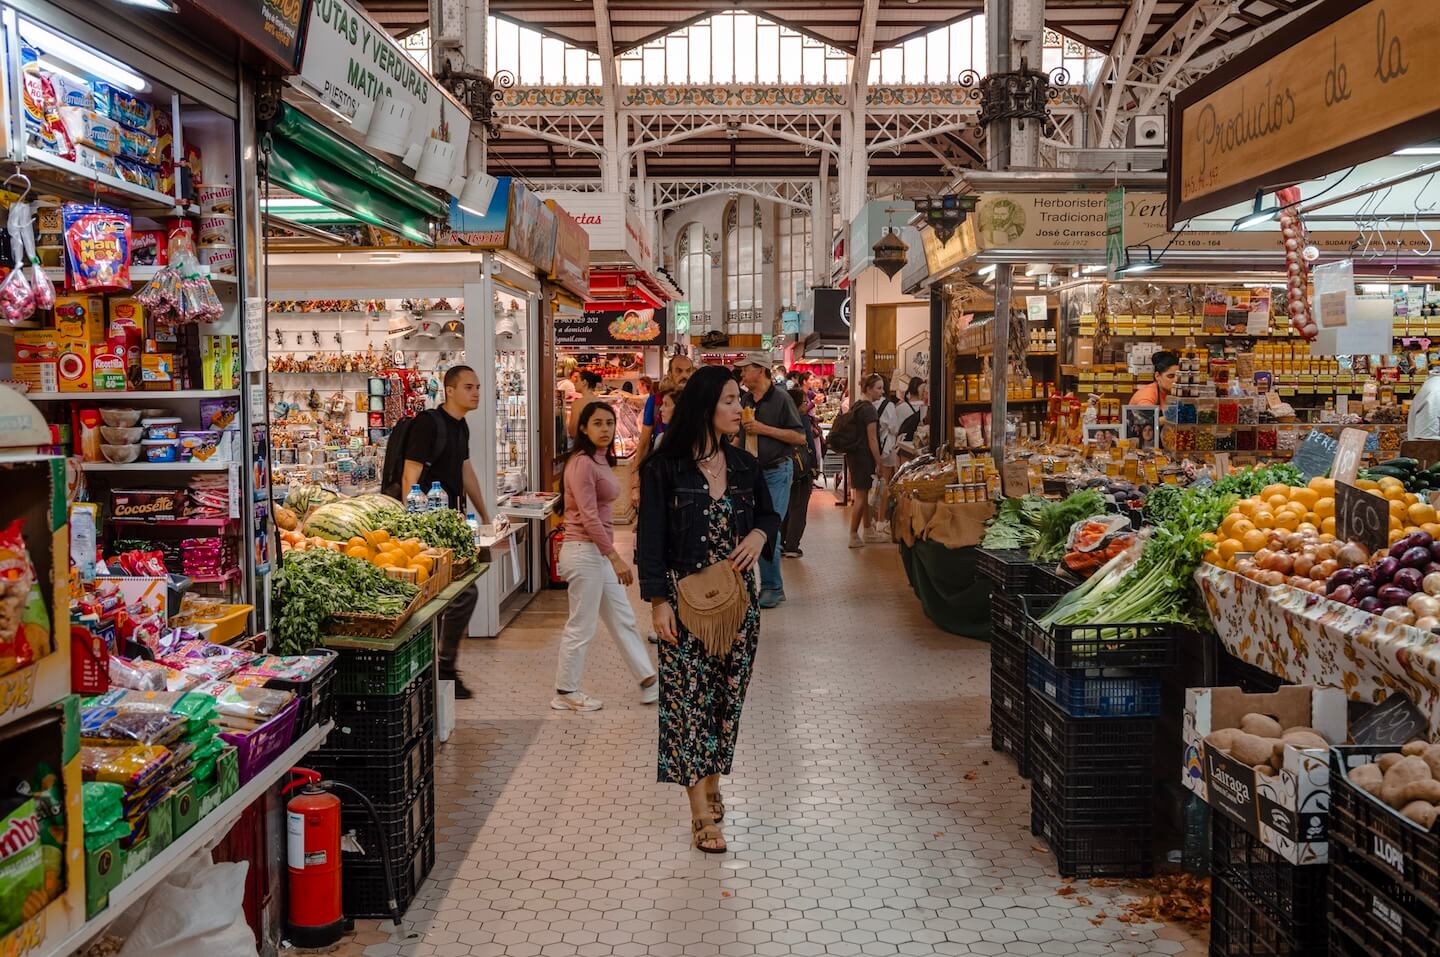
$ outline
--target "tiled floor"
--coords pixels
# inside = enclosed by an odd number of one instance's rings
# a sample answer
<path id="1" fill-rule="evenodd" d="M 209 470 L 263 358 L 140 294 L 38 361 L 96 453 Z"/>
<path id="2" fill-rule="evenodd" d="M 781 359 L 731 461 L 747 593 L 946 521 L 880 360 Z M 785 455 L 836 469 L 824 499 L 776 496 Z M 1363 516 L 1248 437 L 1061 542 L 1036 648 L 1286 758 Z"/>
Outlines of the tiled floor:
<path id="1" fill-rule="evenodd" d="M 989 748 L 986 645 L 945 635 L 923 618 L 892 545 L 847 550 L 843 514 L 830 495 L 816 494 L 803 559 L 785 561 L 787 604 L 764 613 L 758 660 L 742 724 L 734 777 L 727 785 L 729 855 L 709 857 L 691 849 L 683 791 L 655 782 L 656 711 L 644 706 L 604 628 L 591 650 L 584 690 L 604 700 L 604 710 L 585 715 L 549 711 L 557 638 L 565 618 L 565 593 L 545 592 L 496 642 L 468 642 L 461 664 L 477 698 L 460 706 L 457 732 L 437 755 L 438 861 L 397 938 L 368 921 L 341 953 L 379 957 L 675 955 L 1203 954 L 1204 944 L 1179 927 L 1118 923 L 1120 889 L 1078 887 L 1062 896 L 1053 858 L 1028 831 L 1030 793 L 1010 762 Z"/>

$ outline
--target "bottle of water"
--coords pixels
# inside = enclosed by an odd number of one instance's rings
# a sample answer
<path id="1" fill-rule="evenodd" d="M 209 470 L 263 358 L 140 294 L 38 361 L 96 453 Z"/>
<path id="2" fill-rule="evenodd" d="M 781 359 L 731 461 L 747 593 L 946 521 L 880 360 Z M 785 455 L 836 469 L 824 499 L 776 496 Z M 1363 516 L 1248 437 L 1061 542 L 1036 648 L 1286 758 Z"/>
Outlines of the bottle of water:
<path id="1" fill-rule="evenodd" d="M 408 513 L 424 513 L 427 509 L 427 497 L 418 484 L 412 484 L 405 500 L 405 511 Z"/>
<path id="2" fill-rule="evenodd" d="M 466 518 L 467 524 L 471 530 L 472 536 L 478 544 L 480 538 L 480 524 L 477 517 L 473 511 L 468 511 Z"/>
<path id="3" fill-rule="evenodd" d="M 440 510 L 448 507 L 449 503 L 449 496 L 443 489 L 439 481 L 433 482 L 427 495 L 427 511 L 431 511 Z"/>

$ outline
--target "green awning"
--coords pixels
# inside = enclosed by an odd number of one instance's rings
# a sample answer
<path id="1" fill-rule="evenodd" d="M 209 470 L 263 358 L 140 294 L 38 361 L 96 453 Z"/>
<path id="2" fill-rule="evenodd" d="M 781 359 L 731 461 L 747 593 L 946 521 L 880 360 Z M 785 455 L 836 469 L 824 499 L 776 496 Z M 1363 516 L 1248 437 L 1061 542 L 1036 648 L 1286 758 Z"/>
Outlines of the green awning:
<path id="1" fill-rule="evenodd" d="M 428 246 L 433 245 L 427 217 L 414 207 L 399 200 L 303 148 L 287 137 L 274 136 L 268 167 L 269 179 L 296 194 L 313 200 L 368 224 L 392 231 L 409 240 Z"/>
<path id="2" fill-rule="evenodd" d="M 273 129 L 275 138 L 284 138 L 357 179 L 373 190 L 378 189 L 414 208 L 429 218 L 439 220 L 447 219 L 449 207 L 448 200 L 441 198 L 331 131 L 288 103 L 284 103 Z"/>

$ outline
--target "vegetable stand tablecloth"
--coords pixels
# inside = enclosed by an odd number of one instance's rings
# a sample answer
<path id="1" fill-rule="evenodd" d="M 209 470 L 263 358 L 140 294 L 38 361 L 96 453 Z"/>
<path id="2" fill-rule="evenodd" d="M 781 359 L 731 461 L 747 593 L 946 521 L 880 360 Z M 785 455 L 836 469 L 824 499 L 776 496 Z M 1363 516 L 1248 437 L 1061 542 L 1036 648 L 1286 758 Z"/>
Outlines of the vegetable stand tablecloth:
<path id="1" fill-rule="evenodd" d="M 900 555 L 909 581 L 927 617 L 946 632 L 987 641 L 990 635 L 989 600 L 991 584 L 989 579 L 976 571 L 979 551 L 976 547 L 948 548 L 934 541 L 918 540 L 911 544 L 900 543 Z"/>
<path id="2" fill-rule="evenodd" d="M 1202 564 L 1195 576 L 1211 618 L 1224 647 L 1235 657 L 1292 683 L 1341 687 L 1352 700 L 1377 703 L 1396 691 L 1406 692 L 1429 718 L 1433 732 L 1440 733 L 1440 636 L 1386 619 L 1287 585 L 1266 586 L 1210 564 Z"/>

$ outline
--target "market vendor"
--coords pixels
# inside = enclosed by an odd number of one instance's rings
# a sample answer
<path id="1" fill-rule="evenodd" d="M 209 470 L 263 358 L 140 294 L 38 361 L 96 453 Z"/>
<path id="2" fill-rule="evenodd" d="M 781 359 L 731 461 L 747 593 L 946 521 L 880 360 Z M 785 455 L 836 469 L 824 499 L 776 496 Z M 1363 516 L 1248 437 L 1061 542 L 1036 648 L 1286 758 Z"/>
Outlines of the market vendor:
<path id="1" fill-rule="evenodd" d="M 1154 381 L 1137 389 L 1129 400 L 1129 405 L 1157 406 L 1163 409 L 1166 405 L 1177 380 L 1179 372 L 1179 358 L 1176 353 L 1169 351 L 1158 351 L 1152 357 Z"/>

